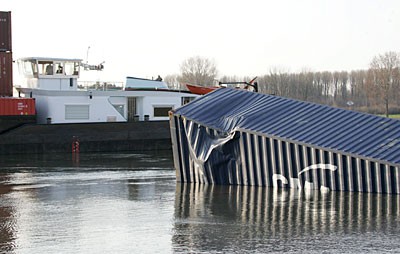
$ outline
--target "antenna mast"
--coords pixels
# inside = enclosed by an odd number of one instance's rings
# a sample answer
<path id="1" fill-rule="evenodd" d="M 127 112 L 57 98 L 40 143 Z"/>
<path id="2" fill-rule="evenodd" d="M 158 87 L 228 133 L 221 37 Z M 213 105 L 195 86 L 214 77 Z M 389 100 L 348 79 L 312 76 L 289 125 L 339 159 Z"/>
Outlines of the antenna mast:
<path id="1" fill-rule="evenodd" d="M 100 71 L 104 69 L 104 65 L 102 64 L 106 63 L 104 61 L 101 63 L 97 65 L 89 65 L 88 62 L 88 58 L 89 54 L 90 46 L 88 46 L 87 51 L 86 59 L 86 63 L 81 63 L 81 65 L 84 69 L 84 70 L 88 71 L 86 70 L 96 70 Z"/>
<path id="2" fill-rule="evenodd" d="M 86 64 L 88 64 L 88 58 L 90 46 L 88 46 L 87 51 L 86 60 Z"/>

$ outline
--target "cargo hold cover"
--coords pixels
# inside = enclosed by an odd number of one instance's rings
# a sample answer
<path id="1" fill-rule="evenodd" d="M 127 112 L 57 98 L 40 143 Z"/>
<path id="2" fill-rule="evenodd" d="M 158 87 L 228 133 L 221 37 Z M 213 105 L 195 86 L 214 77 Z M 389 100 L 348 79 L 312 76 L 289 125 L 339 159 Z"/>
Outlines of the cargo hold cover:
<path id="1" fill-rule="evenodd" d="M 170 124 L 174 155 L 174 160 L 178 181 L 226 184 L 252 185 L 286 187 L 375 192 L 400 193 L 400 121 L 393 119 L 306 102 L 274 96 L 226 88 L 221 88 L 171 112 Z"/>

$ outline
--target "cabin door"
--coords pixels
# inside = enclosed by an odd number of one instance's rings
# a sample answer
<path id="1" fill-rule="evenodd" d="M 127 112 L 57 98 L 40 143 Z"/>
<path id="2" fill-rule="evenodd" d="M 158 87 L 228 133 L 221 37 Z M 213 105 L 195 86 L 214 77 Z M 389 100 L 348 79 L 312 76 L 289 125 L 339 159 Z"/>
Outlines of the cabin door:
<path id="1" fill-rule="evenodd" d="M 128 97 L 128 122 L 138 121 L 139 120 L 136 112 L 136 98 L 134 97 Z"/>

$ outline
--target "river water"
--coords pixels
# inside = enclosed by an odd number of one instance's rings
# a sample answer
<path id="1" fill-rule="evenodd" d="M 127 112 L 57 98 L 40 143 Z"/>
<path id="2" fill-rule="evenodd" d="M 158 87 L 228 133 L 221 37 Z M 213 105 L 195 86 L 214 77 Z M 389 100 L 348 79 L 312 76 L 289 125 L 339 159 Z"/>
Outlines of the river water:
<path id="1" fill-rule="evenodd" d="M 325 193 L 250 187 L 198 185 L 176 183 L 171 153 L 119 154 L 80 154 L 79 159 L 68 154 L 46 155 L 0 156 L 0 253 L 218 253 L 400 253 L 400 196 L 335 192 Z"/>

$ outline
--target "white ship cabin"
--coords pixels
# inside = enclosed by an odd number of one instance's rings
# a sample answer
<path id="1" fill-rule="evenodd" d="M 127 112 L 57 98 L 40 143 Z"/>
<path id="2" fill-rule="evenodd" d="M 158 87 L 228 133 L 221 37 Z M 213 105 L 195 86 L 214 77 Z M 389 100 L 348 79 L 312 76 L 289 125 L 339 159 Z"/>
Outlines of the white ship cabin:
<path id="1" fill-rule="evenodd" d="M 31 57 L 19 59 L 17 63 L 21 79 L 15 86 L 20 97 L 32 97 L 36 99 L 37 122 L 41 124 L 66 123 L 111 122 L 169 120 L 168 112 L 197 98 L 198 95 L 183 91 L 169 90 L 164 81 L 127 77 L 126 85 L 115 82 L 82 82 L 78 81 L 81 70 L 103 70 L 103 65 L 91 65 L 83 64 L 81 59 Z"/>

